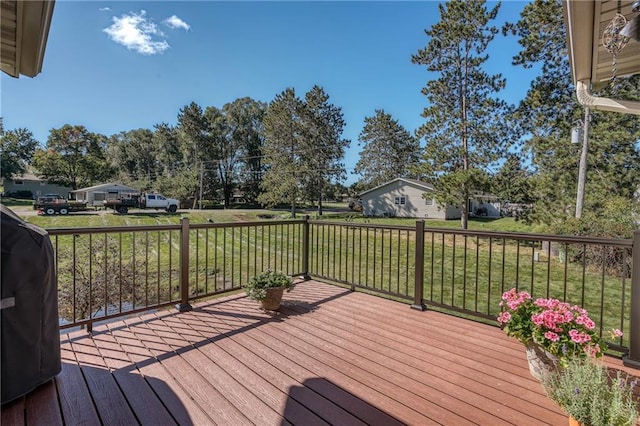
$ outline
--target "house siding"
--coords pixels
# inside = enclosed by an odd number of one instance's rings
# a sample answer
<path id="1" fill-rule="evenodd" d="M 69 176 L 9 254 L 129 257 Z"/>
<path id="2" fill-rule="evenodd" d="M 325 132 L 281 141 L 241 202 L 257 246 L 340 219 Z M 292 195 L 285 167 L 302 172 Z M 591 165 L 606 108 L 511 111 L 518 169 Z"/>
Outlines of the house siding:
<path id="1" fill-rule="evenodd" d="M 50 184 L 42 180 L 33 178 L 27 178 L 15 177 L 17 178 L 5 182 L 4 187 L 4 193 L 10 193 L 20 191 L 30 191 L 32 194 L 32 198 L 35 199 L 46 194 L 58 194 L 66 198 L 67 198 L 71 190 L 71 188 L 53 184 Z M 20 182 L 22 183 L 15 183 Z"/>
<path id="2" fill-rule="evenodd" d="M 445 208 L 433 200 L 433 205 L 427 205 L 426 200 L 422 195 L 426 192 L 430 192 L 428 189 L 411 184 L 402 180 L 396 180 L 366 193 L 362 194 L 361 198 L 364 216 L 385 216 L 396 217 L 427 218 L 448 219 L 448 216 L 455 215 L 455 211 L 460 209 L 450 208 Z M 405 197 L 405 205 L 395 204 L 395 197 Z"/>
<path id="3" fill-rule="evenodd" d="M 90 206 L 102 206 L 105 200 L 115 199 L 125 194 L 138 194 L 141 192 L 134 188 L 119 184 L 105 184 L 93 187 L 85 188 L 72 191 L 73 195 L 77 201 L 85 202 Z"/>

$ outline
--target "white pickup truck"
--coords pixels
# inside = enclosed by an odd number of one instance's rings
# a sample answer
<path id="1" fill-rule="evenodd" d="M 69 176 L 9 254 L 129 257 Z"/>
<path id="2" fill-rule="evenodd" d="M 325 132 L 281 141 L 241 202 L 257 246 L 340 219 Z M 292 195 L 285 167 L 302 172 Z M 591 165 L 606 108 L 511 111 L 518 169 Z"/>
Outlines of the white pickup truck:
<path id="1" fill-rule="evenodd" d="M 175 199 L 165 197 L 161 194 L 155 193 L 144 193 L 140 194 L 128 195 L 117 199 L 105 200 L 103 204 L 105 208 L 111 208 L 121 214 L 126 214 L 130 208 L 165 210 L 170 213 L 175 213 L 177 210 L 179 205 L 179 201 Z"/>

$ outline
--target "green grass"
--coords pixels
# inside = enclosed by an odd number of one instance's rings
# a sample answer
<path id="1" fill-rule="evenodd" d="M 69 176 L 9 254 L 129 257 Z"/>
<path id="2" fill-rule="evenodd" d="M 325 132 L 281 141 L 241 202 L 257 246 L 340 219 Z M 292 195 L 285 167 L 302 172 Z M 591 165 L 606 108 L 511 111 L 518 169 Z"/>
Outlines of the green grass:
<path id="1" fill-rule="evenodd" d="M 29 199 L 21 199 L 8 197 L 8 198 L 3 197 L 0 201 L 6 206 L 10 207 L 14 210 L 21 211 L 25 210 L 24 207 L 28 207 L 27 211 L 29 209 L 33 209 L 33 200 Z"/>

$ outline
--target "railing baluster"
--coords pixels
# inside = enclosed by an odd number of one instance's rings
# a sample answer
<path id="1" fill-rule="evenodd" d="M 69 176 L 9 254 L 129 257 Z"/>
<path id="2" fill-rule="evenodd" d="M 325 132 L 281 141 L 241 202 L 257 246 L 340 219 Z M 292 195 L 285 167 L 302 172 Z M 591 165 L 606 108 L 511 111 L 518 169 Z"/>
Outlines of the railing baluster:
<path id="1" fill-rule="evenodd" d="M 181 297 L 181 301 L 176 307 L 180 313 L 192 310 L 192 307 L 189 303 L 189 222 L 188 218 L 181 218 L 180 243 L 180 265 L 181 277 L 180 281 Z"/>
<path id="2" fill-rule="evenodd" d="M 414 303 L 410 306 L 413 309 L 424 311 L 426 308 L 423 302 L 423 291 L 424 281 L 423 277 L 424 269 L 424 220 L 416 221 L 416 226 L 415 230 L 416 234 L 415 265 L 414 299 Z"/>
<path id="3" fill-rule="evenodd" d="M 640 231 L 636 230 L 633 235 L 633 253 L 631 279 L 631 304 L 629 330 L 629 353 L 623 360 L 625 365 L 640 368 Z"/>

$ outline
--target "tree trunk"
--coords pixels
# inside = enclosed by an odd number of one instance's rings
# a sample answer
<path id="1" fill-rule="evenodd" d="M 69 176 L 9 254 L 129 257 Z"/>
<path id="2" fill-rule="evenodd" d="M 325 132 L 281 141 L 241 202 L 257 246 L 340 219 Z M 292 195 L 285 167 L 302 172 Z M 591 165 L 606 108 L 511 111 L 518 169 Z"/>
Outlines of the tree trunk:
<path id="1" fill-rule="evenodd" d="M 322 216 L 323 212 L 322 205 L 322 195 L 320 192 L 320 195 L 318 197 L 318 215 L 321 216 Z"/>
<path id="2" fill-rule="evenodd" d="M 461 228 L 465 230 L 468 229 L 469 206 L 469 194 L 465 184 L 463 184 L 463 199 L 464 201 L 462 205 L 461 214 Z"/>
<path id="3" fill-rule="evenodd" d="M 461 228 L 465 230 L 468 229 L 468 197 L 463 204 L 463 206 L 461 210 Z"/>
<path id="4" fill-rule="evenodd" d="M 295 218 L 296 216 L 295 203 L 295 199 L 292 199 L 291 210 L 291 214 L 292 218 Z"/>

